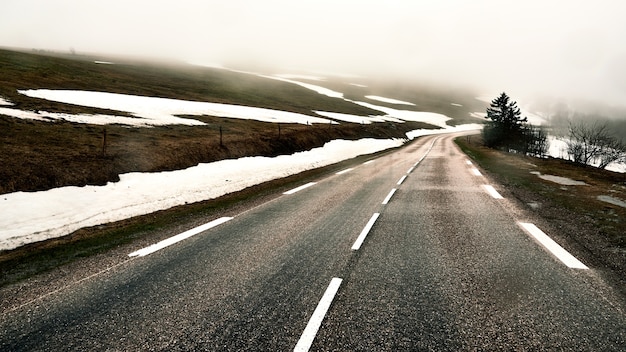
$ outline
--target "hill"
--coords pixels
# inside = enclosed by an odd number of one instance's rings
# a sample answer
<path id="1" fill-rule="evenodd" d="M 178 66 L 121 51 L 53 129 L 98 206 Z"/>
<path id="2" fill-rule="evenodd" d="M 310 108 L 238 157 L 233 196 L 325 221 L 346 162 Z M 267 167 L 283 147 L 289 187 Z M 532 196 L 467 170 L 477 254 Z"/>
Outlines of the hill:
<path id="1" fill-rule="evenodd" d="M 99 185 L 118 180 L 120 174 L 131 172 L 153 172 L 186 168 L 201 163 L 246 156 L 272 156 L 312 149 L 334 139 L 385 138 L 406 138 L 405 132 L 422 128 L 439 128 L 424 122 L 394 120 L 368 124 L 341 122 L 326 125 L 319 124 L 271 123 L 206 115 L 192 117 L 206 124 L 202 126 L 170 125 L 138 128 L 121 125 L 101 125 L 54 120 L 18 119 L 3 113 L 0 108 L 0 194 L 21 191 L 36 191 L 65 186 Z M 478 121 L 468 116 L 470 112 L 482 109 L 482 103 L 474 100 L 472 93 L 452 92 L 448 95 L 431 88 L 402 86 L 388 83 L 358 84 L 346 79 L 328 78 L 321 82 L 311 82 L 344 92 L 347 99 L 333 98 L 289 82 L 249 73 L 170 62 L 155 62 L 117 58 L 69 55 L 56 55 L 0 50 L 0 98 L 13 104 L 10 108 L 21 111 L 72 114 L 97 114 L 134 116 L 128 112 L 70 104 L 29 97 L 18 91 L 33 89 L 81 90 L 258 107 L 320 117 L 315 110 L 366 117 L 384 113 L 361 104 L 353 103 L 350 99 L 390 106 L 395 105 L 367 99 L 366 95 L 396 92 L 394 96 L 415 102 L 414 106 L 401 106 L 405 110 L 438 112 L 452 117 L 450 125 Z"/>

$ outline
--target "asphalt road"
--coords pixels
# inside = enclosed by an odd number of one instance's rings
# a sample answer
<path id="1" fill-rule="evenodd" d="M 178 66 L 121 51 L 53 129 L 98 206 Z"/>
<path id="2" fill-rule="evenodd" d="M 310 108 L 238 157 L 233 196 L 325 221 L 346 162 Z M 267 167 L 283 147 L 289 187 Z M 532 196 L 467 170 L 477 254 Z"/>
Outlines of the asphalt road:
<path id="1" fill-rule="evenodd" d="M 318 351 L 479 350 L 540 350 L 623 351 L 626 346 L 626 317 L 622 302 L 593 269 L 571 268 L 519 225 L 533 221 L 506 199 L 500 199 L 484 187 L 488 181 L 453 144 L 451 136 L 422 138 L 405 148 L 329 176 L 229 218 L 221 219 L 216 226 L 174 238 L 178 241 L 153 252 L 134 247 L 127 260 L 7 312 L 0 316 L 0 351 L 32 351 L 97 350 L 120 351 L 155 350 L 263 351 L 304 350 Z"/>

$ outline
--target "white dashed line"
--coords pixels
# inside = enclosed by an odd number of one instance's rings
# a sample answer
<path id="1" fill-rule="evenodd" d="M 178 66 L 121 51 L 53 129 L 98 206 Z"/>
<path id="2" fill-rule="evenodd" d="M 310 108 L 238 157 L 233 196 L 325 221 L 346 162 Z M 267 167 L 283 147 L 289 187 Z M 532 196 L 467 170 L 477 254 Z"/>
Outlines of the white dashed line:
<path id="1" fill-rule="evenodd" d="M 140 256 L 144 256 L 152 253 L 188 238 L 233 219 L 232 217 L 222 217 L 205 224 L 164 240 L 152 245 L 136 251 L 129 254 L 128 257 Z"/>
<path id="2" fill-rule="evenodd" d="M 532 236 L 542 245 L 567 266 L 570 268 L 583 269 L 587 269 L 589 268 L 573 256 L 562 247 L 558 244 L 532 223 L 518 222 L 519 226 Z"/>
<path id="3" fill-rule="evenodd" d="M 398 189 L 394 188 L 389 192 L 389 193 L 385 199 L 383 200 L 382 204 L 384 205 L 388 204 L 388 203 L 393 195 L 396 191 Z"/>
<path id="4" fill-rule="evenodd" d="M 467 165 L 473 165 L 471 161 L 466 159 L 466 161 L 465 161 Z"/>
<path id="5" fill-rule="evenodd" d="M 411 171 L 412 173 L 415 167 L 414 166 L 410 168 L 407 172 L 408 175 L 409 173 L 410 175 Z"/>
<path id="6" fill-rule="evenodd" d="M 367 235 L 373 226 L 380 214 L 381 213 L 374 213 L 362 231 L 353 245 L 351 249 L 354 250 L 359 250 Z"/>
<path id="7" fill-rule="evenodd" d="M 304 352 L 309 351 L 323 320 L 343 280 L 339 278 L 333 278 L 330 283 L 323 296 L 312 315 L 299 340 L 294 349 L 294 352 Z"/>
<path id="8" fill-rule="evenodd" d="M 503 197 L 497 192 L 493 186 L 489 185 L 483 185 L 484 189 L 495 199 L 503 199 Z"/>
<path id="9" fill-rule="evenodd" d="M 288 195 L 290 195 L 307 188 L 312 186 L 316 184 L 316 182 L 311 182 L 306 184 L 291 190 L 283 193 L 283 194 Z"/>
<path id="10" fill-rule="evenodd" d="M 407 176 L 405 175 L 406 176 L 402 176 L 402 177 L 397 183 L 397 185 L 401 185 L 403 183 Z"/>
<path id="11" fill-rule="evenodd" d="M 336 173 L 336 175 L 341 175 L 345 173 L 347 173 L 355 169 L 353 168 L 350 168 L 346 169 Z"/>
<path id="12" fill-rule="evenodd" d="M 471 168 L 471 173 L 472 171 L 473 175 L 478 176 L 482 176 L 482 175 L 479 170 L 475 168 Z"/>

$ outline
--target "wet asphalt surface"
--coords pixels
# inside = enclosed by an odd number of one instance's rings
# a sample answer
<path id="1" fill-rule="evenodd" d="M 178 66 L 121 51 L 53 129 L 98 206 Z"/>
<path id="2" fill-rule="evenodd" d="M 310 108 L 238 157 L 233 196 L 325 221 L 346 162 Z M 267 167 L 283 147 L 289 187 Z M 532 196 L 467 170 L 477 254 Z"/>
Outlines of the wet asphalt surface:
<path id="1" fill-rule="evenodd" d="M 127 351 L 150 350 L 185 351 L 276 351 L 293 350 L 332 278 L 343 280 L 312 343 L 310 351 L 393 351 L 534 350 L 621 351 L 626 347 L 626 317 L 621 300 L 615 300 L 612 288 L 593 270 L 569 269 L 532 239 L 515 222 L 533 220 L 505 200 L 493 199 L 481 186 L 489 181 L 471 173 L 465 157 L 453 144 L 451 136 L 421 138 L 409 146 L 341 174 L 333 174 L 296 193 L 279 197 L 241 213 L 226 223 L 144 257 L 130 257 L 123 263 L 0 315 L 0 351 Z M 374 213 L 380 214 L 358 251 L 350 248 Z M 395 187 L 396 191 L 386 205 L 381 203 Z"/>

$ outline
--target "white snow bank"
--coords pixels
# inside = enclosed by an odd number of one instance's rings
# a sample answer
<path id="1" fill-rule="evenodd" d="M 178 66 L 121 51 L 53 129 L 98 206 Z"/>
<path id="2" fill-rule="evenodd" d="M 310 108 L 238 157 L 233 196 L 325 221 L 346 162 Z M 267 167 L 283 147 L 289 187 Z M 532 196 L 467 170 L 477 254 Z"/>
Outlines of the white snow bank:
<path id="1" fill-rule="evenodd" d="M 316 85 L 301 82 L 286 78 L 278 76 L 258 75 L 258 76 L 295 84 L 310 90 L 312 90 L 320 94 L 328 96 L 334 98 L 339 98 L 344 99 L 344 94 L 327 88 Z"/>
<path id="2" fill-rule="evenodd" d="M 367 95 L 366 98 L 383 102 L 394 104 L 415 106 L 415 104 L 410 102 L 403 101 L 390 98 L 386 98 L 384 97 L 372 95 Z"/>
<path id="3" fill-rule="evenodd" d="M 483 119 L 487 117 L 487 114 L 484 112 L 472 112 L 468 114 L 472 117 Z"/>
<path id="4" fill-rule="evenodd" d="M 123 111 L 131 113 L 137 118 L 118 117 L 112 119 L 113 123 L 122 123 L 137 126 L 151 126 L 173 124 L 196 125 L 204 125 L 204 123 L 197 120 L 178 117 L 174 115 L 204 115 L 243 119 L 251 119 L 266 122 L 298 123 L 302 124 L 317 123 L 329 123 L 329 120 L 296 113 L 255 107 L 215 103 L 191 101 L 164 98 L 130 95 L 104 92 L 69 90 L 54 90 L 40 89 L 38 90 L 23 90 L 18 92 L 30 97 L 38 98 L 70 104 Z M 81 122 L 88 116 L 97 116 L 105 121 L 108 115 L 82 115 L 78 117 L 68 114 L 60 114 L 67 120 Z M 57 118 L 56 115 L 46 114 L 45 117 Z"/>
<path id="5" fill-rule="evenodd" d="M 44 121 L 61 120 L 72 122 L 100 125 L 115 124 L 119 124 L 133 126 L 144 127 L 175 124 L 188 125 L 205 125 L 203 122 L 191 119 L 184 119 L 175 117 L 167 119 L 146 119 L 135 117 L 129 117 L 116 115 L 88 114 L 80 114 L 52 113 L 44 111 L 26 111 L 17 109 L 5 108 L 0 108 L 0 114 L 22 119 L 27 119 Z"/>
<path id="6" fill-rule="evenodd" d="M 430 112 L 402 110 L 381 106 L 368 103 L 355 101 L 354 103 L 385 113 L 388 117 L 405 121 L 423 122 L 426 123 L 444 128 L 450 127 L 445 122 L 452 119 L 442 114 Z"/>
<path id="7" fill-rule="evenodd" d="M 119 220 L 183 204 L 215 198 L 256 184 L 334 163 L 360 155 L 372 153 L 402 145 L 403 141 L 398 139 L 392 140 L 362 139 L 357 141 L 335 140 L 322 147 L 303 152 L 271 158 L 265 157 L 250 157 L 203 164 L 183 170 L 155 173 L 128 173 L 120 176 L 120 181 L 102 186 L 65 187 L 39 192 L 18 192 L 0 195 L 0 250 L 13 249 L 25 244 L 65 235 L 81 228 Z"/>
<path id="8" fill-rule="evenodd" d="M 326 79 L 325 78 L 318 76 L 311 75 L 297 74 L 275 74 L 274 76 L 286 79 L 301 79 L 319 81 L 323 81 Z"/>
<path id="9" fill-rule="evenodd" d="M 313 111 L 322 116 L 323 116 L 337 120 L 353 123 L 366 124 L 370 124 L 374 122 L 384 122 L 388 120 L 381 116 L 363 116 L 348 114 L 331 112 L 321 111 Z"/>
<path id="10" fill-rule="evenodd" d="M 0 105 L 14 105 L 9 101 L 7 100 L 0 96 Z"/>
<path id="11" fill-rule="evenodd" d="M 412 140 L 413 139 L 422 136 L 440 134 L 461 132 L 470 131 L 478 131 L 482 129 L 484 125 L 478 124 L 466 124 L 462 125 L 454 126 L 449 126 L 444 129 L 421 129 L 410 131 L 406 133 L 407 137 Z"/>

